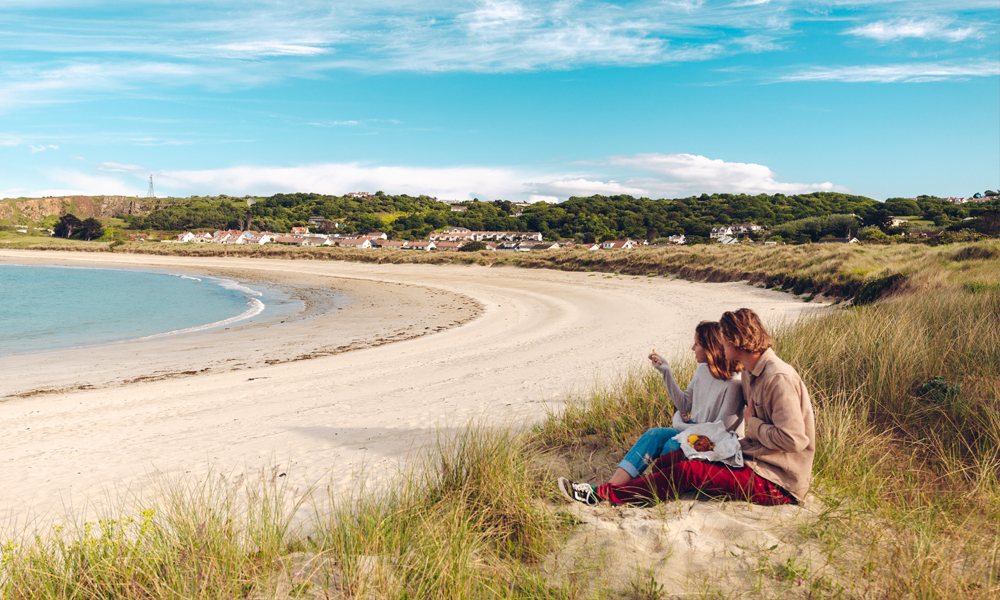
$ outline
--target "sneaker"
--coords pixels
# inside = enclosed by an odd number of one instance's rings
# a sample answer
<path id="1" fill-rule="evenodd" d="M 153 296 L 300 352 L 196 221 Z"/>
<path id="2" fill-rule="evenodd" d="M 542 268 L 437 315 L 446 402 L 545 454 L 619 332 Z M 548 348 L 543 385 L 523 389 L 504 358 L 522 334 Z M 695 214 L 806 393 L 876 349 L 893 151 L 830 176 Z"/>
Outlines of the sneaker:
<path id="1" fill-rule="evenodd" d="M 594 487 L 586 483 L 574 483 L 565 478 L 561 477 L 558 480 L 558 486 L 561 493 L 569 500 L 583 503 L 589 505 L 597 505 L 601 500 L 596 494 Z"/>

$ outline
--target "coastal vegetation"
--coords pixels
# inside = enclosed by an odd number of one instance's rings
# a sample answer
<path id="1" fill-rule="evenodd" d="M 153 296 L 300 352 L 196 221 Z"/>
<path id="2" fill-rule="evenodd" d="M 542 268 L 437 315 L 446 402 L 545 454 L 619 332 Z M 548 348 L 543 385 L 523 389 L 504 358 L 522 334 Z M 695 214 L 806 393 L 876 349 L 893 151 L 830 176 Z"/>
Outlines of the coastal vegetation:
<path id="1" fill-rule="evenodd" d="M 122 218 L 125 229 L 133 231 L 166 231 L 240 229 L 287 232 L 293 227 L 310 226 L 326 233 L 362 233 L 381 230 L 394 239 L 424 240 L 433 230 L 449 226 L 459 226 L 482 231 L 537 231 L 548 240 L 571 239 L 587 242 L 629 238 L 653 240 L 671 235 L 686 234 L 689 243 L 707 241 L 712 227 L 749 222 L 779 230 L 786 242 L 816 241 L 824 236 L 842 237 L 865 226 L 889 229 L 892 216 L 914 218 L 931 228 L 963 227 L 963 220 L 990 210 L 1000 210 L 1000 200 L 954 204 L 936 197 L 920 196 L 915 199 L 891 198 L 883 203 L 867 197 L 831 192 L 790 195 L 705 194 L 679 199 L 635 198 L 627 195 L 574 197 L 560 203 L 516 204 L 505 200 L 461 202 L 459 212 L 450 205 L 428 196 L 391 195 L 378 192 L 368 197 L 339 196 L 307 193 L 277 194 L 267 197 L 232 197 L 228 195 L 181 198 L 80 197 L 0 200 L 0 225 L 39 224 L 49 218 L 49 227 L 64 213 L 72 213 L 81 218 Z"/>
<path id="2" fill-rule="evenodd" d="M 580 512 L 558 498 L 552 478 L 559 473 L 597 482 L 608 475 L 633 441 L 648 427 L 669 422 L 671 405 L 656 374 L 635 370 L 603 388 L 570 399 L 567 406 L 528 430 L 471 424 L 454 436 L 443 435 L 424 457 L 387 486 L 357 489 L 347 499 L 314 492 L 314 507 L 282 486 L 275 473 L 263 473 L 252 482 L 207 478 L 205 482 L 165 485 L 162 495 L 125 504 L 139 508 L 40 536 L 7 532 L 1 542 L 0 587 L 4 598 L 666 598 L 675 594 L 647 571 L 619 572 L 597 558 L 567 563 L 567 554 L 579 553 Z M 1000 409 L 1000 242 L 931 245 L 698 248 L 683 255 L 661 252 L 607 254 L 620 267 L 656 276 L 656 260 L 695 275 L 723 278 L 759 271 L 764 286 L 770 277 L 821 282 L 883 283 L 866 305 L 839 305 L 775 331 L 776 351 L 802 374 L 816 407 L 818 440 L 812 500 L 795 527 L 780 529 L 780 544 L 742 550 L 739 573 L 697 572 L 689 597 L 991 599 L 1000 594 Z M 671 518 L 703 500 L 684 499 L 641 511 L 645 524 Z M 690 358 L 676 357 L 680 384 L 694 371 Z M 303 526 L 293 526 L 293 515 L 304 510 L 312 516 Z M 607 509 L 600 517 L 612 523 L 624 515 Z"/>

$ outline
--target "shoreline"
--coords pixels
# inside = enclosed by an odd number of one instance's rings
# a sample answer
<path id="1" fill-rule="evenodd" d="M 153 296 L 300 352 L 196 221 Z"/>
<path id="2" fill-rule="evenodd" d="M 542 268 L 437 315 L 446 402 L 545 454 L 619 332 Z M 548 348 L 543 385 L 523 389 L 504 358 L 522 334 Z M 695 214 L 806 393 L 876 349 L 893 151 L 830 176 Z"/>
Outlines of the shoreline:
<path id="1" fill-rule="evenodd" d="M 481 312 L 473 303 L 453 295 L 442 303 L 438 293 L 411 287 L 402 292 L 397 285 L 374 280 L 326 278 L 232 265 L 205 267 L 187 264 L 148 264 L 152 261 L 93 260 L 93 256 L 62 256 L 39 252 L 10 262 L 29 265 L 80 266 L 103 268 L 153 268 L 173 272 L 229 279 L 243 284 L 274 288 L 305 305 L 296 314 L 202 331 L 152 338 L 139 338 L 94 345 L 6 355 L 1 359 L 20 376 L 15 380 L 0 381 L 0 402 L 10 399 L 120 386 L 133 383 L 247 369 L 331 355 L 418 337 L 468 322 Z M 357 313 L 374 309 L 415 317 L 404 323 L 375 323 L 363 317 L 364 327 L 356 326 Z M 214 349 L 207 365 L 197 350 L 207 347 Z M 53 378 L 51 364 L 60 364 L 65 374 Z M 282 343 L 275 347 L 266 346 L 269 338 L 279 339 Z M 12 257 L 15 251 L 0 253 L 0 262 Z"/>
<path id="2" fill-rule="evenodd" d="M 298 490 L 327 486 L 337 496 L 364 482 L 376 483 L 411 460 L 439 432 L 476 420 L 493 425 L 527 426 L 572 397 L 642 366 L 651 347 L 669 355 L 687 350 L 696 323 L 743 305 L 759 311 L 769 325 L 824 309 L 824 305 L 806 304 L 783 293 L 737 283 L 697 283 L 666 277 L 617 276 L 594 273 L 446 265 L 383 265 L 300 260 L 151 257 L 108 255 L 107 262 L 190 268 L 305 285 L 352 286 L 353 304 L 325 319 L 320 317 L 269 327 L 223 330 L 198 335 L 199 345 L 155 339 L 158 350 L 107 357 L 94 367 L 118 383 L 7 399 L 0 403 L 0 419 L 8 430 L 0 476 L 8 484 L 0 503 L 0 521 L 37 525 L 59 517 L 60 506 L 95 511 L 115 489 L 138 495 L 166 477 L 204 478 L 216 473 L 251 475 L 273 467 L 288 475 L 283 484 Z M 79 365 L 51 356 L 26 367 L 37 378 L 81 380 Z M 213 367 L 190 374 L 173 370 L 181 363 Z M 129 364 L 144 364 L 145 375 L 129 379 L 125 373 Z M 347 323 L 356 337 L 327 337 Z M 250 360 L 223 360 L 222 351 L 242 353 Z M 263 358 L 273 351 L 288 360 L 268 365 Z M 269 346 L 262 350 L 247 341 L 267 338 Z M 24 258 L 22 252 L 0 252 L 0 258 Z"/>

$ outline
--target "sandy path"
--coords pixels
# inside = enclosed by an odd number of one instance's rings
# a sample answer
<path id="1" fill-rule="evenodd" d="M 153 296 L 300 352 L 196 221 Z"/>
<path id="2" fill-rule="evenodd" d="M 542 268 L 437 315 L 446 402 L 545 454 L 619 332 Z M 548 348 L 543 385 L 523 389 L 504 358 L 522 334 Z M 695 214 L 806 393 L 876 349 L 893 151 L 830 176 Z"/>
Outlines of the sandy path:
<path id="1" fill-rule="evenodd" d="M 520 424 L 539 419 L 545 407 L 641 361 L 652 347 L 664 353 L 687 347 L 696 323 L 742 306 L 752 307 L 771 321 L 818 308 L 795 301 L 789 295 L 739 284 L 703 284 L 669 279 L 501 268 L 419 265 L 377 265 L 304 261 L 240 260 L 239 268 L 263 278 L 291 277 L 305 283 L 334 278 L 368 281 L 382 291 L 386 285 L 431 291 L 443 297 L 473 299 L 482 309 L 478 317 L 454 328 L 408 340 L 308 360 L 186 377 L 13 399 L 0 403 L 0 420 L 5 434 L 0 462 L 0 481 L 4 481 L 0 513 L 22 522 L 29 514 L 63 510 L 61 503 L 77 505 L 113 486 L 142 487 L 149 472 L 203 474 L 212 466 L 222 472 L 253 470 L 277 462 L 295 487 L 322 481 L 346 489 L 362 462 L 372 466 L 395 463 L 439 426 L 460 425 L 473 416 Z M 205 270 L 234 265 L 234 260 L 131 256 L 123 258 L 132 264 Z M 418 304 L 386 304 L 374 309 L 382 328 L 417 319 Z M 442 317 L 460 314 L 461 301 Z M 25 255 L 0 252 L 1 259 Z M 54 374 L 60 365 L 48 364 Z"/>

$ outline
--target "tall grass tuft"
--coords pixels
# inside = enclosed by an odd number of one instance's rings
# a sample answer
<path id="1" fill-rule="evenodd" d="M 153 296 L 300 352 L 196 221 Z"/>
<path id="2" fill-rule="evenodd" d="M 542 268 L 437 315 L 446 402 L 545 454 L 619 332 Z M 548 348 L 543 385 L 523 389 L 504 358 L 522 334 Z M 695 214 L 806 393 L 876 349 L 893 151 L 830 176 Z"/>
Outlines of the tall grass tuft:
<path id="1" fill-rule="evenodd" d="M 424 462 L 383 490 L 359 490 L 348 503 L 331 496 L 332 511 L 318 516 L 315 526 L 317 550 L 331 555 L 341 567 L 339 590 L 349 596 L 387 598 L 532 598 L 539 585 L 530 568 L 553 546 L 558 527 L 553 515 L 536 501 L 537 492 L 548 484 L 533 463 L 523 437 L 510 430 L 497 430 L 471 424 L 454 438 L 440 437 L 436 448 L 425 456 Z"/>
<path id="2" fill-rule="evenodd" d="M 132 516 L 113 515 L 77 526 L 58 527 L 46 535 L 26 535 L 4 542 L 2 561 L 2 597 L 9 600 L 84 599 L 187 599 L 244 598 L 264 584 L 279 556 L 287 552 L 290 516 L 288 492 L 274 474 L 261 473 L 254 482 L 212 476 L 193 484 L 165 483 L 162 492 L 152 498 L 151 503 Z"/>

